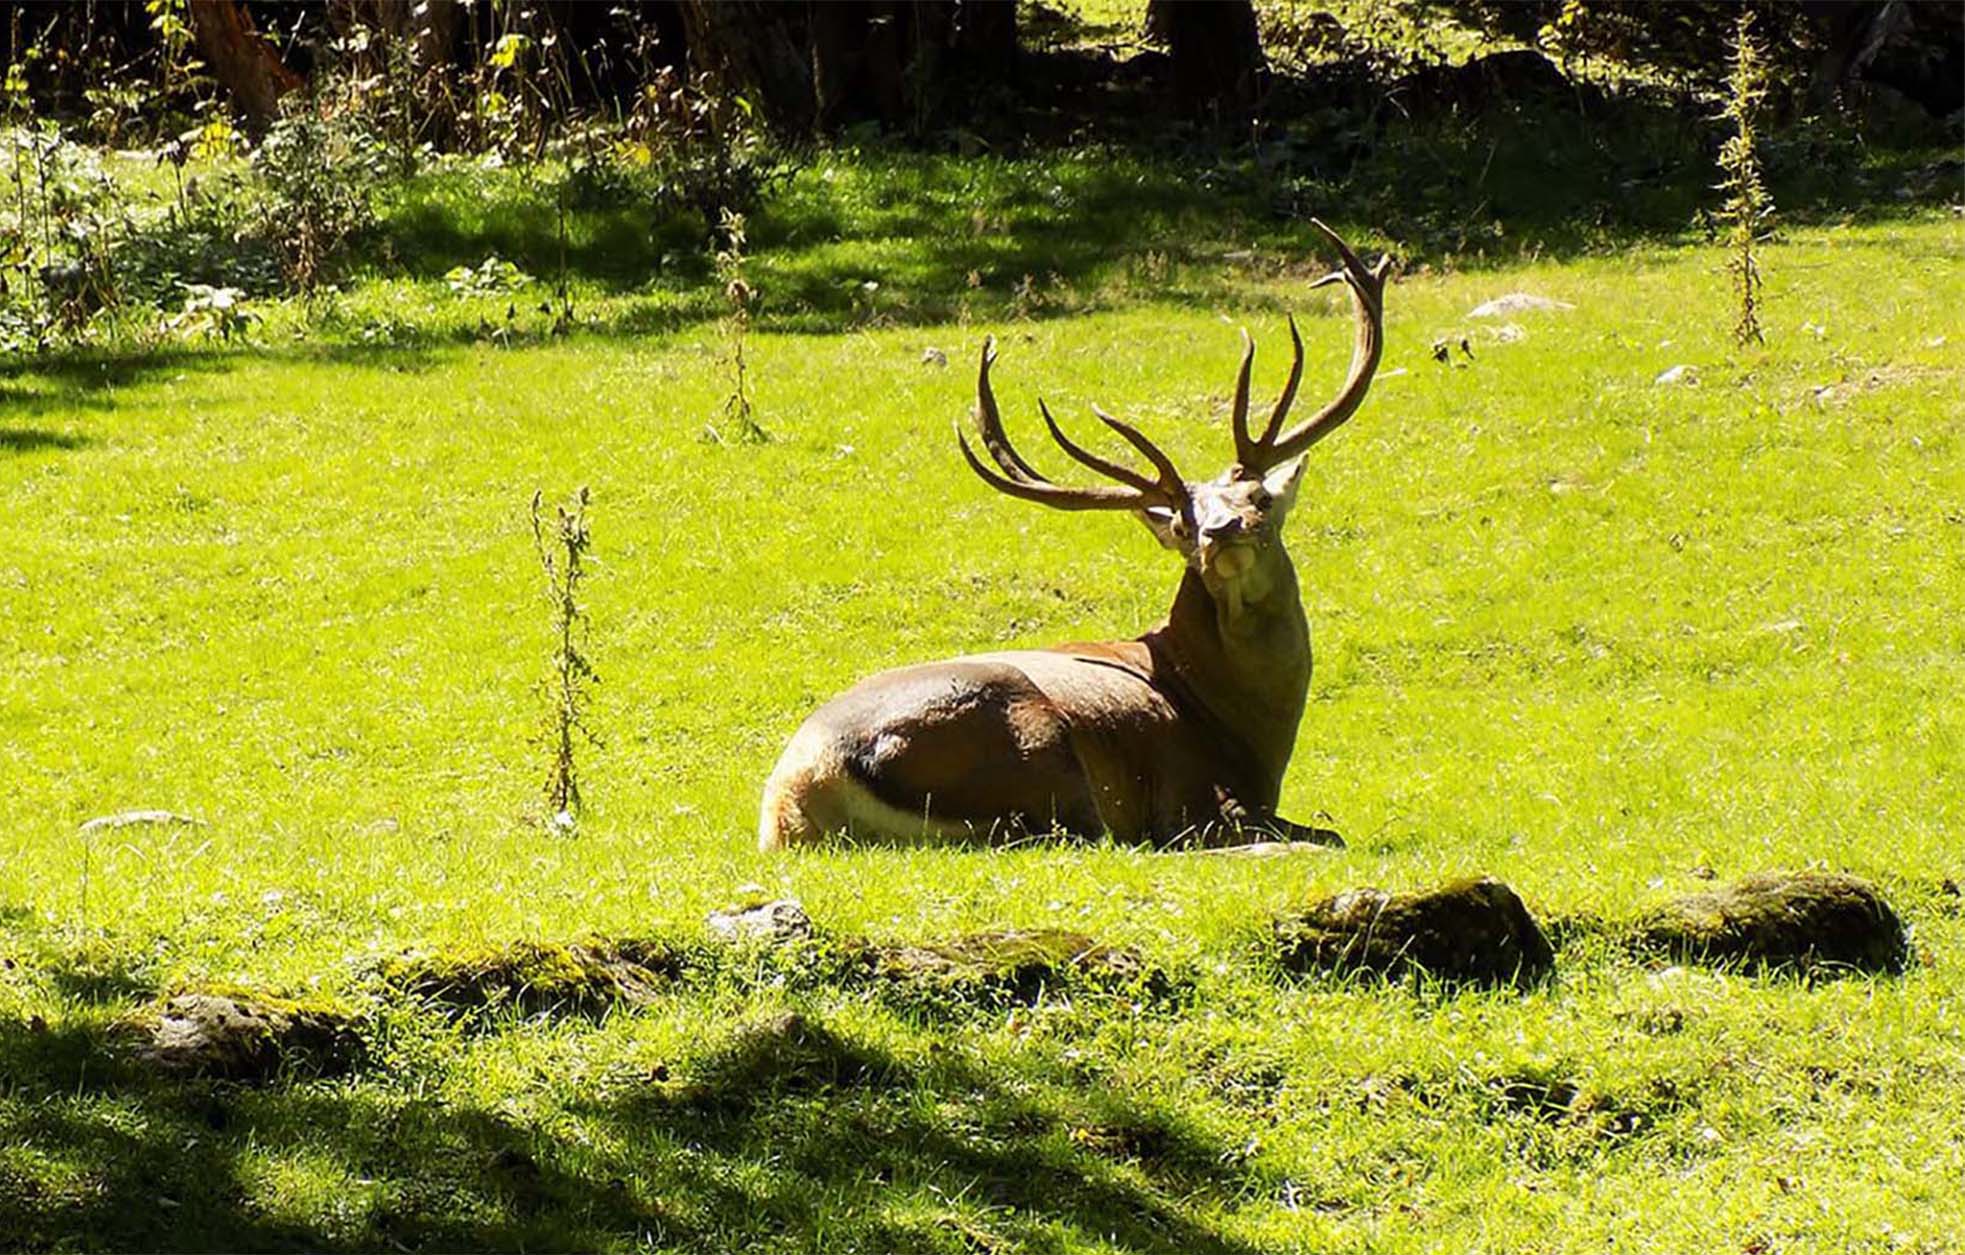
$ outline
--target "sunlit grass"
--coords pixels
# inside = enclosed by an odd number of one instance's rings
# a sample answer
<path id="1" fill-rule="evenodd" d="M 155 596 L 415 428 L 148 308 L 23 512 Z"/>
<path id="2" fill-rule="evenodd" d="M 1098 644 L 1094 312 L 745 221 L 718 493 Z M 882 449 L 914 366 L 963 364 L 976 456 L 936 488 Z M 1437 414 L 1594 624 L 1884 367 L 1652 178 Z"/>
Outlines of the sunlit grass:
<path id="1" fill-rule="evenodd" d="M 753 850 L 756 792 L 784 739 L 813 705 L 872 669 L 972 650 L 1138 633 L 1163 612 L 1177 573 L 1129 520 L 1055 515 L 990 494 L 953 453 L 982 334 L 999 336 L 998 395 L 1034 451 L 1038 392 L 1069 422 L 1092 400 L 1141 421 L 1198 477 L 1222 466 L 1238 323 L 1255 331 L 1265 396 L 1287 364 L 1281 309 L 1303 314 L 1312 390 L 1335 386 L 1349 342 L 1348 313 L 1271 266 L 1208 272 L 1209 289 L 1093 315 L 756 336 L 751 352 L 768 446 L 719 448 L 699 438 L 722 398 L 707 327 L 503 347 L 412 336 L 394 348 L 268 324 L 259 351 L 90 361 L 0 379 L 0 942 L 24 959 L 0 977 L 0 1011 L 85 1026 L 115 1011 L 64 993 L 35 966 L 103 937 L 153 985 L 212 979 L 353 991 L 363 955 L 473 941 L 691 929 L 747 881 L 795 896 L 835 931 L 923 939 L 999 924 L 1067 925 L 1200 976 L 1192 1003 L 1172 1011 L 1085 1004 L 934 1022 L 840 991 L 795 1000 L 900 1079 L 853 1095 L 796 1095 L 700 1122 L 646 1096 L 653 1066 L 687 1076 L 728 1022 L 774 1004 L 768 995 L 703 990 L 605 1023 L 409 1033 L 387 1071 L 245 1097 L 182 1169 L 165 1162 L 204 1117 L 194 1101 L 68 1093 L 25 1030 L 0 1038 L 0 1129 L 0 1213 L 39 1241 L 165 1244 L 170 1227 L 83 1203 L 98 1184 L 171 1192 L 185 1244 L 455 1243 L 981 1249 L 1946 1249 L 1964 1215 L 1937 1184 L 1965 1173 L 1952 1107 L 1964 1075 L 1957 898 L 1965 676 L 1965 250 L 1955 221 L 1797 231 L 1768 253 L 1769 346 L 1731 351 L 1717 256 L 1670 249 L 1399 282 L 1388 299 L 1390 346 L 1370 402 L 1314 459 L 1291 530 L 1318 657 L 1284 813 L 1328 812 L 1350 850 L 1260 863 L 1055 845 L 997 853 L 874 850 L 766 858 Z M 1875 878 L 1912 922 L 1923 964 L 1902 980 L 1826 984 L 1647 970 L 1608 955 L 1565 950 L 1559 984 L 1527 998 L 1277 985 L 1254 958 L 1264 921 L 1317 892 L 1483 871 L 1507 878 L 1541 915 L 1622 914 L 1699 880 L 1813 863 Z M 574 839 L 539 830 L 546 755 L 533 743 L 550 643 L 525 504 L 584 484 L 594 489 L 593 659 L 602 677 L 583 776 L 591 807 Z M 471 325 L 477 308 L 411 282 L 351 292 L 348 315 Z M 1465 312 L 1514 289 L 1574 302 L 1500 333 Z M 1523 1077 L 1577 1086 L 1559 1120 L 1496 1100 Z M 78 836 L 88 817 L 146 806 L 205 822 Z M 1436 364 L 1430 345 L 1466 334 L 1474 356 Z M 636 296 L 593 292 L 602 327 Z M 1052 1183 L 1009 1188 L 1028 1162 Z M 1684 363 L 1695 385 L 1653 382 Z"/>

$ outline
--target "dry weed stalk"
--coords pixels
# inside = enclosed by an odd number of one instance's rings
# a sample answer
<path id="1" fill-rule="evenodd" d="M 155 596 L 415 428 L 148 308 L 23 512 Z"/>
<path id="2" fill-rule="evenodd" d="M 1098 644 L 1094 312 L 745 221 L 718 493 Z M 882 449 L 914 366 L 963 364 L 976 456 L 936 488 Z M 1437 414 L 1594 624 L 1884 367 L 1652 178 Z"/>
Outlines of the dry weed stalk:
<path id="1" fill-rule="evenodd" d="M 1732 124 L 1735 132 L 1725 140 L 1718 158 L 1724 175 L 1719 188 L 1727 194 L 1720 215 L 1728 225 L 1729 268 L 1738 312 L 1733 331 L 1736 344 L 1765 343 L 1760 318 L 1762 275 L 1757 250 L 1773 214 L 1773 204 L 1764 184 L 1755 145 L 1754 119 L 1768 91 L 1768 69 L 1755 34 L 1753 10 L 1741 8 L 1735 32 L 1732 63 L 1723 117 Z"/>
<path id="2" fill-rule="evenodd" d="M 589 620 L 578 599 L 591 543 L 587 512 L 590 492 L 583 485 L 568 505 L 557 506 L 550 526 L 542 517 L 543 492 L 536 491 L 531 501 L 530 514 L 536 551 L 546 578 L 548 604 L 552 607 L 556 643 L 545 688 L 549 699 L 543 735 L 552 758 L 545 791 L 551 810 L 550 824 L 559 831 L 572 831 L 583 800 L 574 755 L 575 734 L 596 741 L 586 722 L 589 686 L 600 682 L 582 647 Z"/>

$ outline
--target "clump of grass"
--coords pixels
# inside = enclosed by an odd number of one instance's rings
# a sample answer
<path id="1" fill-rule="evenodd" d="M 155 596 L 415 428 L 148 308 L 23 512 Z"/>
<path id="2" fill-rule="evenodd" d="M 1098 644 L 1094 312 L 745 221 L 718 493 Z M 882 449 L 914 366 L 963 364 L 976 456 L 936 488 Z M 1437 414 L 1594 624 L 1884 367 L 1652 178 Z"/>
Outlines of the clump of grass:
<path id="1" fill-rule="evenodd" d="M 1773 214 L 1773 203 L 1763 181 L 1756 145 L 1754 121 L 1769 88 L 1768 68 L 1755 34 L 1752 9 L 1742 7 L 1738 17 L 1723 117 L 1733 125 L 1733 133 L 1725 140 L 1718 159 L 1724 176 L 1719 186 L 1726 194 L 1720 217 L 1728 224 L 1729 272 L 1732 276 L 1737 315 L 1733 331 L 1736 344 L 1765 343 L 1760 320 L 1762 277 L 1756 247 Z"/>
<path id="2" fill-rule="evenodd" d="M 747 340 L 750 329 L 754 292 L 746 277 L 746 221 L 743 214 L 725 208 L 718 229 L 723 245 L 715 251 L 715 266 L 729 309 L 720 327 L 724 345 L 724 360 L 730 372 L 730 392 L 721 408 L 723 430 L 713 423 L 706 428 L 706 436 L 718 443 L 725 443 L 725 429 L 742 443 L 764 443 L 771 437 L 756 420 L 749 390 Z"/>
<path id="3" fill-rule="evenodd" d="M 548 696 L 545 735 L 551 758 L 545 792 L 551 809 L 549 824 L 557 830 L 570 832 L 576 824 L 582 798 L 574 751 L 575 734 L 595 740 L 586 723 L 590 686 L 599 682 L 580 642 L 586 633 L 587 615 L 579 601 L 580 587 L 587 575 L 586 556 L 591 542 L 586 510 L 590 500 L 589 490 L 583 485 L 569 504 L 556 507 L 556 516 L 550 528 L 542 516 L 543 493 L 536 490 L 529 507 L 536 551 L 545 575 L 556 643 L 546 686 Z"/>

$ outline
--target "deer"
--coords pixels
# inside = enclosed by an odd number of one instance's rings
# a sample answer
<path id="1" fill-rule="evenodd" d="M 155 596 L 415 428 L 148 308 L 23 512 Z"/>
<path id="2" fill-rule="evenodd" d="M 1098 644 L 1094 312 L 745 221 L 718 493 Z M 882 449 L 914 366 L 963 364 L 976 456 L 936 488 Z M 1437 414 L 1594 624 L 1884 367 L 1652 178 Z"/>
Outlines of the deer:
<path id="1" fill-rule="evenodd" d="M 1346 380 L 1334 399 L 1303 421 L 1286 425 L 1304 370 L 1304 344 L 1293 315 L 1288 321 L 1295 359 L 1279 397 L 1259 433 L 1248 422 L 1255 343 L 1247 332 L 1230 414 L 1236 461 L 1213 481 L 1189 482 L 1161 449 L 1134 426 L 1093 406 L 1095 416 L 1150 464 L 1151 474 L 1085 449 L 1063 431 L 1040 396 L 1037 406 L 1051 438 L 1065 456 L 1112 482 L 1072 487 L 1043 476 L 1009 442 L 992 388 L 993 338 L 981 350 L 974 421 L 988 465 L 957 422 L 957 445 L 972 471 L 999 494 L 1055 509 L 1128 511 L 1185 564 L 1167 619 L 1137 638 L 975 654 L 875 673 L 817 709 L 795 731 L 763 789 L 759 846 L 767 852 L 842 837 L 856 842 L 997 844 L 1050 835 L 1156 846 L 1220 846 L 1279 841 L 1343 845 L 1337 832 L 1281 818 L 1276 809 L 1309 692 L 1313 653 L 1296 571 L 1282 541 L 1309 448 L 1345 424 L 1365 399 L 1383 351 L 1383 293 L 1392 258 L 1367 266 L 1335 232 L 1314 218 L 1311 224 L 1341 259 L 1339 267 L 1309 286 L 1344 283 L 1354 312 L 1355 338 Z"/>

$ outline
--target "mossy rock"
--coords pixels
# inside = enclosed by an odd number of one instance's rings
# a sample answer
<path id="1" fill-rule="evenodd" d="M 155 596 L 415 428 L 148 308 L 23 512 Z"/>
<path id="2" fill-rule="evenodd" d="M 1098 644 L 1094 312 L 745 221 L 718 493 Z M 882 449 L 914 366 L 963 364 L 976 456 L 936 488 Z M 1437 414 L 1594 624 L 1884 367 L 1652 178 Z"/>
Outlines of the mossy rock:
<path id="1" fill-rule="evenodd" d="M 292 1000 L 242 991 L 177 993 L 125 1025 L 140 1037 L 134 1053 L 136 1061 L 169 1074 L 261 1082 L 283 1074 L 326 1076 L 343 1074 L 360 1064 L 365 1052 L 357 1014 L 321 1000 Z"/>
<path id="2" fill-rule="evenodd" d="M 1085 983 L 1110 989 L 1137 990 L 1161 998 L 1173 988 L 1166 974 L 1129 949 L 1102 944 L 1083 934 L 1059 929 L 1007 929 L 978 933 L 941 943 L 907 944 L 848 943 L 842 949 L 849 962 L 880 980 L 924 993 L 946 995 L 988 1003 L 1033 1004 L 1048 991 Z"/>
<path id="3" fill-rule="evenodd" d="M 641 1005 L 661 995 L 682 974 L 685 964 L 681 950 L 661 941 L 593 939 L 570 943 L 518 942 L 505 946 L 445 953 L 404 955 L 383 963 L 379 975 L 386 985 L 457 1015 L 509 1009 L 526 1016 L 564 1014 L 594 1017 L 619 1004 Z"/>
<path id="4" fill-rule="evenodd" d="M 1820 872 L 1756 874 L 1719 889 L 1685 895 L 1641 917 L 1635 928 L 1639 942 L 1685 961 L 1761 967 L 1788 967 L 1816 971 L 1840 969 L 1892 973 L 1904 971 L 1910 952 L 1908 936 L 1899 917 L 1875 887 L 1854 876 Z"/>
<path id="5" fill-rule="evenodd" d="M 1381 889 L 1354 890 L 1334 896 L 1301 913 L 1277 920 L 1273 928 L 1281 962 L 1290 971 L 1366 975 L 1384 978 L 1424 974 L 1443 981 L 1527 987 L 1553 970 L 1553 948 L 1516 893 L 1497 879 L 1481 878 L 1458 881 L 1430 890 L 1395 894 Z"/>

